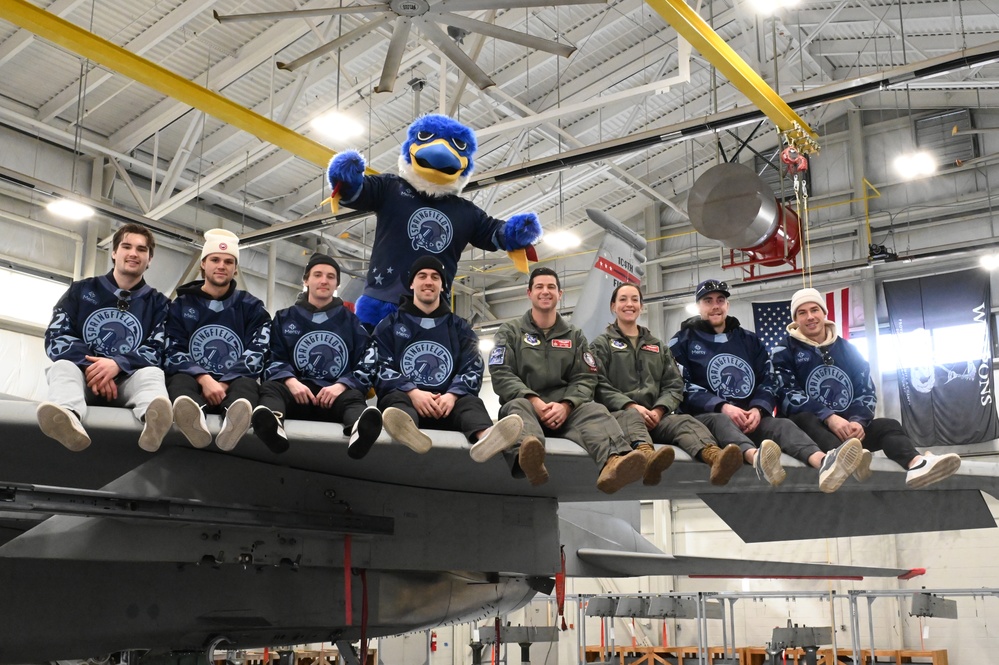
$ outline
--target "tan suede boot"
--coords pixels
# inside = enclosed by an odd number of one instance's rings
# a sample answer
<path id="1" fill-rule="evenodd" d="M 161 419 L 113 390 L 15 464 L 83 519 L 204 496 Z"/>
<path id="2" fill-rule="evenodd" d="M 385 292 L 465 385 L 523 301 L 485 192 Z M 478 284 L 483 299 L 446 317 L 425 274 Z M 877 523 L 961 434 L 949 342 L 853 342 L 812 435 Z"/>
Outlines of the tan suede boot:
<path id="1" fill-rule="evenodd" d="M 675 452 L 671 446 L 663 446 L 657 450 L 650 443 L 641 443 L 634 449 L 645 454 L 647 461 L 643 478 L 643 484 L 649 486 L 659 485 L 661 479 L 661 474 L 671 466 L 675 458 Z"/>
<path id="2" fill-rule="evenodd" d="M 608 458 L 598 477 L 597 488 L 604 493 L 612 494 L 629 484 L 636 481 L 643 476 L 647 463 L 645 455 L 636 449 L 625 455 L 614 455 Z"/>
<path id="3" fill-rule="evenodd" d="M 518 454 L 518 462 L 521 469 L 524 473 L 532 486 L 537 486 L 546 483 L 550 477 L 544 463 L 546 453 L 544 445 L 539 439 L 533 436 L 528 436 L 522 441 Z"/>
<path id="4" fill-rule="evenodd" d="M 719 486 L 725 486 L 743 464 L 743 458 L 741 450 L 737 444 L 729 444 L 722 449 L 715 445 L 709 445 L 702 449 L 701 454 L 703 461 L 711 466 L 709 480 L 712 485 Z"/>

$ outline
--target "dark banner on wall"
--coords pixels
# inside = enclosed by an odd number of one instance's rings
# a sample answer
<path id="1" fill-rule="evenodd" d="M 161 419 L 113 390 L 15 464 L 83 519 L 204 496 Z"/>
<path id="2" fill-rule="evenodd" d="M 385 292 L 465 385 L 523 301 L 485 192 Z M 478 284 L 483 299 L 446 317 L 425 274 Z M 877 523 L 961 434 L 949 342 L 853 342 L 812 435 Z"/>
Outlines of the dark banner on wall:
<path id="1" fill-rule="evenodd" d="M 999 438 L 999 420 L 996 409 L 992 370 L 992 345 L 989 321 L 991 300 L 989 274 L 982 270 L 970 270 L 922 278 L 884 283 L 884 288 L 888 313 L 898 352 L 898 378 L 903 426 L 916 443 L 923 446 L 970 444 Z"/>

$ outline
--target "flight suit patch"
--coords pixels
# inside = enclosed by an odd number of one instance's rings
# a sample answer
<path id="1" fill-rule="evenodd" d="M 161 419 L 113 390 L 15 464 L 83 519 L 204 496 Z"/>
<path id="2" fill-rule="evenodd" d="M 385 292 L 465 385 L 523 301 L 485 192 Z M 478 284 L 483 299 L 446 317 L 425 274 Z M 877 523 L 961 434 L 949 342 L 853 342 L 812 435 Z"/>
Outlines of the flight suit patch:
<path id="1" fill-rule="evenodd" d="M 659 353 L 660 349 L 659 345 L 651 344 L 646 344 L 641 347 L 641 351 L 646 351 L 655 353 Z"/>
<path id="2" fill-rule="evenodd" d="M 488 361 L 488 365 L 500 365 L 504 363 L 505 360 L 506 346 L 496 346 L 490 353 Z"/>
<path id="3" fill-rule="evenodd" d="M 572 339 L 553 339 L 551 342 L 552 348 L 571 349 L 572 347 Z"/>
<path id="4" fill-rule="evenodd" d="M 589 352 L 583 352 L 583 359 L 585 363 L 588 367 L 590 371 L 594 373 L 598 371 L 597 365 L 594 356 Z"/>
<path id="5" fill-rule="evenodd" d="M 626 349 L 627 345 L 624 341 L 617 339 L 612 339 L 610 342 L 610 346 L 615 349 L 622 350 Z"/>
<path id="6" fill-rule="evenodd" d="M 526 333 L 523 338 L 524 343 L 528 344 L 530 346 L 534 347 L 538 346 L 542 343 L 537 336 L 530 333 Z"/>

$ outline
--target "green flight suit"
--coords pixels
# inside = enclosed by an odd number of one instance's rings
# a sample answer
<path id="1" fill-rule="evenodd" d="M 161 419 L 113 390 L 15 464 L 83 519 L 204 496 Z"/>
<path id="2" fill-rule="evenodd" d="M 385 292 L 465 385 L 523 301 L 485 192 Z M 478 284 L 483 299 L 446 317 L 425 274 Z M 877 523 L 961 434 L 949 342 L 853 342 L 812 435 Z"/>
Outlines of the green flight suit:
<path id="1" fill-rule="evenodd" d="M 544 443 L 546 434 L 570 439 L 585 449 L 597 465 L 602 468 L 610 455 L 631 453 L 631 446 L 615 420 L 603 405 L 592 400 L 598 380 L 597 366 L 582 332 L 557 315 L 554 327 L 546 334 L 533 322 L 530 309 L 520 319 L 503 324 L 495 335 L 495 345 L 488 362 L 493 388 L 500 401 L 500 418 L 515 413 L 523 419 L 524 425 L 521 441 L 528 436 L 534 436 Z M 529 399 L 536 395 L 547 402 L 568 402 L 572 409 L 565 423 L 555 431 L 541 424 Z M 515 463 L 519 443 L 509 451 L 514 463 L 514 475 L 521 475 Z"/>
<path id="2" fill-rule="evenodd" d="M 631 441 L 677 445 L 694 459 L 706 445 L 718 445 L 706 426 L 691 415 L 674 413 L 682 398 L 684 383 L 668 347 L 645 327 L 639 326 L 639 335 L 636 346 L 615 324 L 609 324 L 604 333 L 595 339 L 591 347 L 599 366 L 598 384 L 595 397 L 611 411 Z M 650 410 L 661 406 L 666 411 L 657 425 L 650 431 L 639 413 L 626 407 L 633 402 Z"/>

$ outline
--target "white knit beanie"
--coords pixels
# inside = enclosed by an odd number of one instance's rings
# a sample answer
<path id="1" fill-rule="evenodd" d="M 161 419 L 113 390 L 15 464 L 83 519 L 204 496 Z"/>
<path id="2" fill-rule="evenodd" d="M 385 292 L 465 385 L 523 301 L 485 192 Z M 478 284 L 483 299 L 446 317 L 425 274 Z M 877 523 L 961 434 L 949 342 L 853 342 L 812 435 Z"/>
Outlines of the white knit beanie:
<path id="1" fill-rule="evenodd" d="M 204 235 L 205 241 L 201 256 L 202 259 L 213 253 L 220 253 L 232 255 L 238 264 L 239 258 L 239 254 L 238 237 L 233 233 L 224 229 L 219 228 L 206 231 Z"/>
<path id="2" fill-rule="evenodd" d="M 815 288 L 805 288 L 797 291 L 792 297 L 790 308 L 792 320 L 796 317 L 796 313 L 799 307 L 808 303 L 814 303 L 818 305 L 826 315 L 828 313 L 825 299 Z"/>

